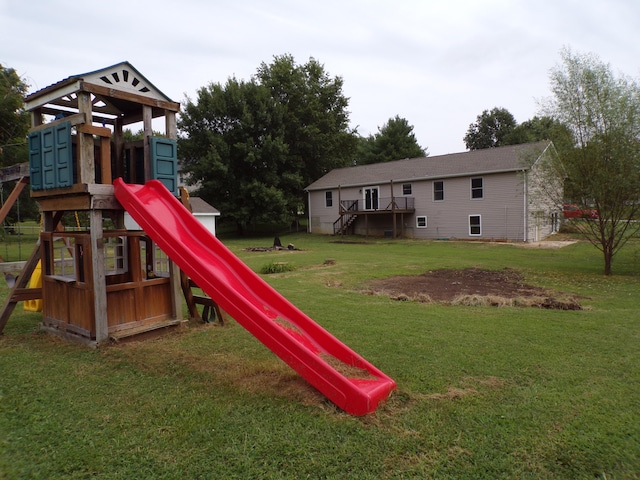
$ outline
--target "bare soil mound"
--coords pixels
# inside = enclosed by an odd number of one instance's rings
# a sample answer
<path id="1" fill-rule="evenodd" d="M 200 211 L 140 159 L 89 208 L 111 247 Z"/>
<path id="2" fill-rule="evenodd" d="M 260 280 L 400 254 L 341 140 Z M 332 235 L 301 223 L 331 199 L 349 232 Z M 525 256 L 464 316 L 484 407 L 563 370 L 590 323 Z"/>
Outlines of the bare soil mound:
<path id="1" fill-rule="evenodd" d="M 447 269 L 430 271 L 416 276 L 398 276 L 374 280 L 367 284 L 371 294 L 381 294 L 397 300 L 411 300 L 429 303 L 443 303 L 469 305 L 511 306 L 528 306 L 542 308 L 568 310 L 581 310 L 582 308 L 576 298 L 568 295 L 525 284 L 522 275 L 513 269 L 505 269 L 496 271 L 472 268 L 461 270 L 453 270 Z"/>

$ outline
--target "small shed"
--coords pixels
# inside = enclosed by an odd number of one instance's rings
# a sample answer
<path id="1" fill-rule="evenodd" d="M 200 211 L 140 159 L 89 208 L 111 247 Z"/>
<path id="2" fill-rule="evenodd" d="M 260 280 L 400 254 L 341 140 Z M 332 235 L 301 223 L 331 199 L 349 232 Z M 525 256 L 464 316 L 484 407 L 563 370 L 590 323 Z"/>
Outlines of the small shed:
<path id="1" fill-rule="evenodd" d="M 220 216 L 220 211 L 199 197 L 190 197 L 190 202 L 193 215 L 214 235 L 216 234 L 216 218 Z"/>
<path id="2" fill-rule="evenodd" d="M 194 216 L 214 235 L 216 234 L 216 218 L 220 216 L 220 211 L 199 197 L 190 197 L 189 199 L 191 210 Z M 126 211 L 125 214 L 125 226 L 127 230 L 140 230 L 141 228 L 131 217 Z"/>

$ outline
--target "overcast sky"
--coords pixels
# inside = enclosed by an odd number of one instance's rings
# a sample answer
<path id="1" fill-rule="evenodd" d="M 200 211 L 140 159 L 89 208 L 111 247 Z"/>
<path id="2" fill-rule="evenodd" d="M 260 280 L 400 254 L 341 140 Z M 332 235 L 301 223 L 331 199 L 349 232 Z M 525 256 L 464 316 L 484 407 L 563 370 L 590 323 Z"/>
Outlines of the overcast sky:
<path id="1" fill-rule="evenodd" d="M 262 62 L 271 63 L 274 56 L 290 53 L 300 65 L 312 57 L 319 61 L 330 76 L 344 78 L 344 93 L 348 98 L 351 124 L 363 137 L 372 133 L 397 114 L 412 124 L 419 144 L 432 155 L 465 151 L 463 138 L 469 126 L 483 110 L 501 106 L 512 112 L 519 124 L 539 113 L 539 100 L 549 96 L 549 70 L 560 63 L 559 51 L 565 46 L 577 53 L 594 53 L 617 72 L 640 78 L 640 0 L 341 0 L 306 1 L 302 0 L 155 0 L 151 1 L 127 0 L 0 0 L 0 64 L 16 69 L 34 91 L 73 75 L 86 73 L 127 60 L 173 101 L 184 102 L 185 95 L 195 100 L 198 89 L 211 83 L 225 83 L 229 76 L 248 81 Z"/>

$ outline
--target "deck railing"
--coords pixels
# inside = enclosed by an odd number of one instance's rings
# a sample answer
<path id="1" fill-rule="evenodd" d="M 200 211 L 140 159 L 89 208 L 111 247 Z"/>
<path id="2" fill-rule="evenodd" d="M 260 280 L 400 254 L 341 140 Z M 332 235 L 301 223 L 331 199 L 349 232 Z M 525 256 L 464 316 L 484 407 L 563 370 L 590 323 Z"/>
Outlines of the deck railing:
<path id="1" fill-rule="evenodd" d="M 340 203 L 341 213 L 368 211 L 386 211 L 401 210 L 406 211 L 415 209 L 414 197 L 406 197 L 383 197 L 370 200 L 367 205 L 364 200 L 360 199 L 354 200 L 341 200 Z"/>

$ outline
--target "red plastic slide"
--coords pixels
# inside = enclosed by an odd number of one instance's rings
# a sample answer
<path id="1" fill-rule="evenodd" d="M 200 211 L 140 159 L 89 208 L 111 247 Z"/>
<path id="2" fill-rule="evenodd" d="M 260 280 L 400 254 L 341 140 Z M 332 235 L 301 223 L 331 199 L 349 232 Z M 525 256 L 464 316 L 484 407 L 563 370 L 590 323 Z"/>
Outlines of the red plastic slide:
<path id="1" fill-rule="evenodd" d="M 349 414 L 362 415 L 375 411 L 379 403 L 386 399 L 395 386 L 395 382 L 329 333 L 293 305 L 247 266 L 202 225 L 166 188 L 160 181 L 152 180 L 143 185 L 130 185 L 117 178 L 114 182 L 116 198 L 143 229 L 172 260 L 185 272 L 227 313 L 335 404 Z"/>

